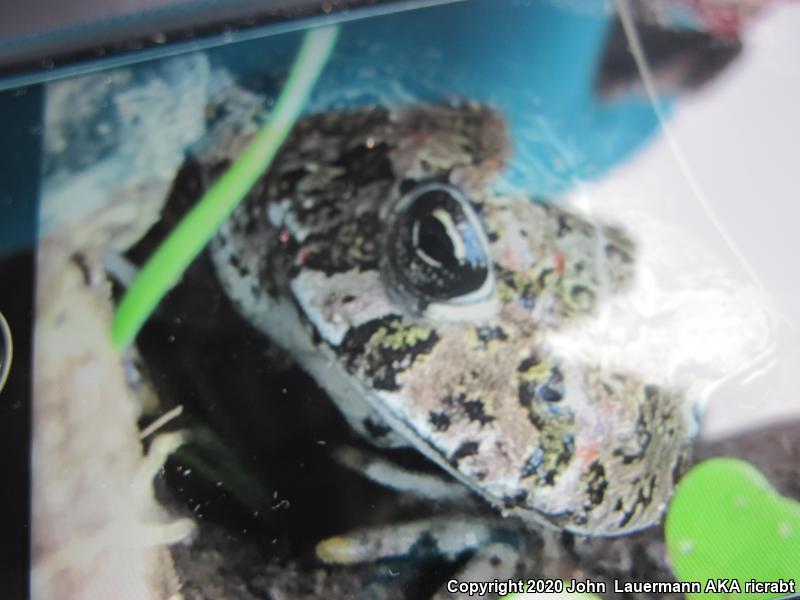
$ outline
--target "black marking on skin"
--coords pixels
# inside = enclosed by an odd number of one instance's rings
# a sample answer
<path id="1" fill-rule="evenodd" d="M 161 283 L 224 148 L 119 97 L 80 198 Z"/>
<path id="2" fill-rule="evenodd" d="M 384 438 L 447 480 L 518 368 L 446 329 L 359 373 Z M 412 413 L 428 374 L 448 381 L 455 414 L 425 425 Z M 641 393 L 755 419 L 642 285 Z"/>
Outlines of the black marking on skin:
<path id="1" fill-rule="evenodd" d="M 231 254 L 229 260 L 229 264 L 239 273 L 240 277 L 245 278 L 250 274 L 250 270 L 245 266 L 241 263 L 241 261 L 237 254 Z"/>
<path id="2" fill-rule="evenodd" d="M 677 457 L 677 458 L 671 472 L 671 475 L 673 487 L 678 483 L 683 474 L 684 469 L 684 465 L 685 455 L 681 452 Z"/>
<path id="3" fill-rule="evenodd" d="M 544 429 L 540 428 L 542 441 L 532 452 L 524 464 L 521 474 L 522 479 L 535 476 L 538 485 L 554 485 L 559 475 L 572 459 L 575 450 L 574 437 L 570 434 L 559 435 L 559 428 L 557 425 L 553 428 Z"/>
<path id="4" fill-rule="evenodd" d="M 421 558 L 436 557 L 441 557 L 442 553 L 434 536 L 430 531 L 423 531 L 409 549 L 408 556 Z"/>
<path id="5" fill-rule="evenodd" d="M 434 330 L 428 330 L 428 336 L 411 344 L 397 348 L 374 341 L 373 337 L 383 330 L 386 336 L 402 335 L 403 331 L 417 326 L 404 325 L 402 319 L 396 315 L 391 315 L 364 324 L 347 332 L 341 344 L 335 348 L 338 354 L 346 360 L 348 372 L 355 373 L 361 370 L 361 374 L 375 389 L 394 390 L 400 389 L 395 378 L 403 371 L 411 367 L 418 356 L 429 352 L 440 339 Z"/>
<path id="6" fill-rule="evenodd" d="M 594 292 L 587 287 L 582 285 L 574 285 L 570 291 L 570 297 L 574 305 L 585 311 L 589 312 L 593 310 L 596 301 Z M 576 268 L 576 272 L 578 272 L 578 268 Z"/>
<path id="7" fill-rule="evenodd" d="M 307 328 L 310 332 L 312 343 L 316 346 L 321 346 L 323 343 L 323 339 L 317 329 L 310 322 L 306 321 Z M 300 310 L 301 318 L 305 318 L 305 314 Z"/>
<path id="8" fill-rule="evenodd" d="M 280 173 L 280 177 L 277 184 L 280 191 L 285 194 L 294 191 L 300 181 L 310 173 L 305 167 L 300 167 L 289 171 L 284 171 Z"/>
<path id="9" fill-rule="evenodd" d="M 565 213 L 558 209 L 544 204 L 547 210 L 557 212 L 557 227 L 556 236 L 560 238 L 568 234 L 578 231 L 586 237 L 593 237 L 594 232 L 591 225 L 573 214 Z"/>
<path id="10" fill-rule="evenodd" d="M 557 282 L 563 277 L 552 268 L 548 268 L 542 270 L 537 279 L 537 283 L 540 289 L 545 289 L 549 287 L 550 283 L 548 282 L 548 278 L 557 278 Z"/>
<path id="11" fill-rule="evenodd" d="M 658 401 L 659 391 L 658 387 L 654 385 L 651 384 L 644 386 L 644 390 L 645 398 L 648 403 L 655 403 Z"/>
<path id="12" fill-rule="evenodd" d="M 383 423 L 376 422 L 369 417 L 365 417 L 362 422 L 366 430 L 373 438 L 378 439 L 382 438 L 389 434 L 392 431 L 390 427 Z"/>
<path id="13" fill-rule="evenodd" d="M 610 261 L 618 261 L 621 263 L 629 266 L 634 264 L 634 260 L 630 253 L 617 245 L 611 244 L 607 244 L 603 250 Z"/>
<path id="14" fill-rule="evenodd" d="M 341 220 L 342 211 L 338 197 L 332 195 L 337 191 L 336 186 L 332 186 L 326 190 L 302 194 L 297 191 L 291 209 L 297 221 L 312 230 L 326 229 L 328 224 Z"/>
<path id="15" fill-rule="evenodd" d="M 523 373 L 543 360 L 538 354 L 532 354 L 531 356 L 527 357 L 520 362 L 517 368 L 517 373 Z"/>
<path id="16" fill-rule="evenodd" d="M 539 292 L 543 287 L 540 283 L 537 288 L 532 282 L 528 281 L 520 288 L 515 278 L 516 272 L 505 268 L 494 262 L 494 267 L 495 277 L 498 284 L 502 283 L 514 291 L 517 296 L 516 302 L 520 303 L 525 308 L 531 310 L 536 306 L 536 299 Z"/>
<path id="17" fill-rule="evenodd" d="M 558 224 L 557 235 L 558 237 L 562 237 L 566 234 L 572 232 L 574 223 L 570 223 L 570 219 L 568 219 L 566 215 L 560 214 L 557 218 L 557 226 Z"/>
<path id="18" fill-rule="evenodd" d="M 312 320 L 310 320 L 297 299 L 293 293 L 288 296 L 293 309 L 304 329 L 307 333 L 312 343 L 315 347 L 325 346 L 330 347 L 326 340 L 323 339 Z"/>
<path id="19" fill-rule="evenodd" d="M 518 400 L 522 406 L 529 409 L 537 397 L 536 394 L 536 382 L 521 382 L 518 388 Z"/>
<path id="20" fill-rule="evenodd" d="M 543 400 L 551 403 L 562 401 L 565 392 L 563 375 L 558 366 L 554 366 L 550 371 L 550 375 L 545 383 L 543 383 L 538 391 Z"/>
<path id="21" fill-rule="evenodd" d="M 622 463 L 628 465 L 642 460 L 646 454 L 648 448 L 652 440 L 651 434 L 647 429 L 647 424 L 641 411 L 637 419 L 636 430 L 636 451 L 632 453 L 625 452 L 625 450 L 618 448 L 614 450 L 613 455 L 622 457 Z"/>
<path id="22" fill-rule="evenodd" d="M 455 467 L 457 467 L 460 460 L 466 457 L 478 454 L 479 442 L 474 440 L 470 440 L 462 443 L 453 453 L 449 459 L 449 462 Z"/>
<path id="23" fill-rule="evenodd" d="M 604 467 L 599 461 L 595 461 L 589 466 L 586 491 L 587 502 L 583 505 L 586 510 L 590 510 L 602 504 L 608 484 Z"/>
<path id="24" fill-rule="evenodd" d="M 478 218 L 482 229 L 485 233 L 487 230 L 487 225 L 485 221 L 485 207 L 483 201 L 476 201 L 469 198 L 467 200 L 473 211 Z"/>
<path id="25" fill-rule="evenodd" d="M 575 448 L 573 435 L 565 435 L 559 440 L 560 448 L 558 452 L 555 456 L 555 465 L 546 474 L 544 478 L 544 483 L 550 485 L 554 484 L 557 477 L 560 473 L 561 467 L 569 463 L 574 453 Z"/>
<path id="26" fill-rule="evenodd" d="M 401 181 L 399 185 L 399 191 L 401 196 L 406 194 L 416 187 L 419 183 L 416 179 L 406 178 Z"/>
<path id="27" fill-rule="evenodd" d="M 521 490 L 513 496 L 506 496 L 502 498 L 502 502 L 504 507 L 508 509 L 516 507 L 525 506 L 527 505 L 528 492 L 525 490 Z"/>
<path id="28" fill-rule="evenodd" d="M 502 560 L 497 556 L 496 555 L 492 555 L 489 560 L 490 565 L 493 567 L 497 567 L 501 565 L 502 564 Z"/>
<path id="29" fill-rule="evenodd" d="M 628 510 L 624 512 L 622 519 L 618 522 L 621 528 L 627 525 L 632 520 L 636 513 L 638 507 L 641 506 L 643 510 L 647 508 L 652 501 L 657 476 L 654 474 L 650 476 L 648 483 L 649 489 L 645 495 L 645 487 L 640 485 L 638 488 L 636 498 Z"/>
<path id="30" fill-rule="evenodd" d="M 436 430 L 437 431 L 442 432 L 447 431 L 451 424 L 450 418 L 445 412 L 441 411 L 430 411 L 429 416 L 429 420 Z"/>
<path id="31" fill-rule="evenodd" d="M 479 326 L 475 328 L 475 332 L 478 339 L 484 348 L 492 341 L 496 340 L 499 341 L 504 341 L 508 339 L 508 337 L 504 330 L 499 326 Z"/>
<path id="32" fill-rule="evenodd" d="M 534 402 L 540 399 L 548 403 L 554 404 L 560 402 L 564 397 L 565 391 L 563 374 L 558 366 L 554 366 L 549 369 L 549 374 L 545 380 L 539 380 L 521 381 L 518 388 L 518 398 L 521 405 L 529 409 L 532 422 L 539 428 L 541 424 L 541 419 L 535 421 L 534 414 Z M 523 373 L 537 364 L 542 360 L 535 356 L 522 361 L 516 371 Z"/>
<path id="33" fill-rule="evenodd" d="M 88 288 L 92 283 L 92 270 L 85 256 L 80 253 L 76 253 L 71 257 L 71 261 L 77 266 L 81 273 L 84 283 Z"/>
<path id="34" fill-rule="evenodd" d="M 344 358 L 347 362 L 348 371 L 354 371 L 358 359 L 361 358 L 370 339 L 378 329 L 389 324 L 395 320 L 399 319 L 399 315 L 389 315 L 380 319 L 373 320 L 356 327 L 349 330 L 336 350 L 340 357 Z"/>
<path id="35" fill-rule="evenodd" d="M 306 252 L 301 268 L 318 270 L 328 275 L 346 272 L 356 267 L 359 271 L 378 270 L 378 248 L 377 241 L 381 227 L 378 216 L 375 212 L 366 212 L 351 220 L 346 220 L 323 232 L 309 235 L 304 241 L 303 248 Z"/>
<path id="36" fill-rule="evenodd" d="M 258 203 L 257 199 L 263 191 L 261 183 L 257 183 L 255 188 L 249 194 L 241 210 L 235 214 L 231 220 L 231 228 L 233 232 L 250 236 L 257 232 L 261 223 L 263 203 Z"/>
<path id="37" fill-rule="evenodd" d="M 544 461 L 544 453 L 541 448 L 541 446 L 537 446 L 528 458 L 523 466 L 523 469 L 521 475 L 523 479 L 533 476 L 537 473 Z"/>
<path id="38" fill-rule="evenodd" d="M 257 217 L 251 214 L 244 224 L 244 231 L 246 235 L 251 236 L 256 233 L 258 228 Z"/>
<path id="39" fill-rule="evenodd" d="M 672 420 L 671 410 L 667 409 L 663 415 L 658 415 L 660 392 L 657 386 L 647 384 L 644 388 L 644 400 L 638 414 L 635 431 L 635 440 L 636 448 L 634 452 L 627 452 L 626 449 L 618 448 L 614 450 L 613 455 L 622 457 L 623 464 L 627 465 L 643 460 L 652 441 L 651 427 L 655 420 L 661 420 L 667 422 Z"/>
<path id="40" fill-rule="evenodd" d="M 588 521 L 588 516 L 584 513 L 575 513 L 572 518 L 572 523 L 575 525 L 581 526 L 585 525 Z"/>
<path id="41" fill-rule="evenodd" d="M 370 148 L 365 144 L 360 144 L 344 152 L 339 159 L 333 164 L 344 169 L 341 177 L 346 179 L 348 184 L 362 187 L 374 181 L 389 181 L 393 179 L 392 164 L 388 157 L 389 147 L 384 141 Z"/>
<path id="42" fill-rule="evenodd" d="M 575 534 L 565 529 L 561 531 L 560 537 L 561 547 L 566 550 L 569 555 L 575 559 L 578 559 L 578 555 L 575 548 L 576 540 Z"/>
<path id="43" fill-rule="evenodd" d="M 266 248 L 265 253 L 268 258 L 261 266 L 259 279 L 270 296 L 278 298 L 286 294 L 275 274 L 286 273 L 289 279 L 294 278 L 299 272 L 298 266 L 291 261 L 300 248 L 298 241 L 291 234 L 285 242 L 280 241 L 278 234 Z"/>
<path id="44" fill-rule="evenodd" d="M 495 420 L 495 417 L 486 414 L 483 401 L 478 399 L 472 400 L 466 400 L 463 395 L 458 397 L 457 401 L 461 405 L 470 421 L 476 421 L 480 423 L 481 427 Z"/>

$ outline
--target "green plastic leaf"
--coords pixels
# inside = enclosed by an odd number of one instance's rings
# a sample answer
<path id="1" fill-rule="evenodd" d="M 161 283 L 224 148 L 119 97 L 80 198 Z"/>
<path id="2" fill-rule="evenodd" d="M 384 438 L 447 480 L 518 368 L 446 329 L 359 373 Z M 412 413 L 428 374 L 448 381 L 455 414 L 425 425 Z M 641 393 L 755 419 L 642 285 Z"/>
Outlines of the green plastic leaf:
<path id="1" fill-rule="evenodd" d="M 735 579 L 741 591 L 693 594 L 688 597 L 719 598 L 780 598 L 796 591 L 797 582 L 800 578 L 800 504 L 777 493 L 762 474 L 752 464 L 732 458 L 718 458 L 705 461 L 697 465 L 682 479 L 671 502 L 665 525 L 667 550 L 676 576 L 683 581 L 700 582 L 705 591 L 709 579 L 714 585 L 717 580 Z M 747 584 L 752 580 L 759 582 L 783 582 L 796 588 L 780 592 L 747 590 Z"/>

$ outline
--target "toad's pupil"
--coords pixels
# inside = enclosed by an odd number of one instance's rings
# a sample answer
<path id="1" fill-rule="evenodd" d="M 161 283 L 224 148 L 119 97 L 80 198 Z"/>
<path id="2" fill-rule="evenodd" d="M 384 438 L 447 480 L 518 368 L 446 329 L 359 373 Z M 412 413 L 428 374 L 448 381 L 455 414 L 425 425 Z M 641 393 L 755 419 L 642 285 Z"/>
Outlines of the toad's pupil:
<path id="1" fill-rule="evenodd" d="M 432 215 L 427 215 L 416 222 L 414 226 L 418 232 L 417 238 L 415 241 L 418 254 L 424 259 L 428 258 L 442 265 L 449 265 L 455 262 L 455 250 L 453 242 L 449 235 L 444 223 L 436 216 Z"/>

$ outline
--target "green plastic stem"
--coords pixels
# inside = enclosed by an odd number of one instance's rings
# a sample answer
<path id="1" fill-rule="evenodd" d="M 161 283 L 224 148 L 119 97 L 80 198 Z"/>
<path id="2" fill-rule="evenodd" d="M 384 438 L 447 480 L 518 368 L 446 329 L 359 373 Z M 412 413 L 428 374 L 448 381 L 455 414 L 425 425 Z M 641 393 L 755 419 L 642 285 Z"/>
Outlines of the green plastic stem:
<path id="1" fill-rule="evenodd" d="M 337 27 L 326 27 L 309 31 L 305 36 L 284 88 L 268 121 L 233 164 L 205 194 L 149 259 L 120 302 L 112 323 L 112 342 L 118 350 L 128 346 L 166 293 L 175 285 L 186 269 L 266 170 L 294 125 L 333 49 L 338 32 Z"/>

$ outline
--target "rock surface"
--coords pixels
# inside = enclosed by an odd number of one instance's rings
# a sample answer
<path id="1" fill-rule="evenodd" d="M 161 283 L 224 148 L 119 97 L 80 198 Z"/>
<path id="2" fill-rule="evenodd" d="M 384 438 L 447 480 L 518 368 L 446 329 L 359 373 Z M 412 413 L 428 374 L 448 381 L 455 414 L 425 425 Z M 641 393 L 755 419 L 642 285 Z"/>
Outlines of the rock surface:
<path id="1" fill-rule="evenodd" d="M 43 185 L 39 234 L 47 235 L 67 227 L 83 247 L 123 250 L 139 239 L 156 220 L 176 172 L 184 160 L 186 148 L 203 134 L 209 75 L 208 59 L 201 53 L 51 83 L 47 88 L 44 125 Z"/>
<path id="2" fill-rule="evenodd" d="M 34 598 L 118 598 L 155 599 L 171 597 L 178 587 L 164 544 L 187 536 L 193 526 L 189 520 L 171 521 L 153 497 L 152 476 L 164 457 L 144 458 L 136 424 L 141 408 L 126 382 L 124 361 L 109 336 L 113 310 L 111 286 L 99 261 L 107 250 L 123 250 L 135 242 L 160 218 L 160 211 L 189 144 L 203 134 L 209 68 L 205 55 L 197 54 L 49 84 L 45 112 L 43 184 L 37 257 L 37 282 L 33 398 L 32 589 Z"/>

